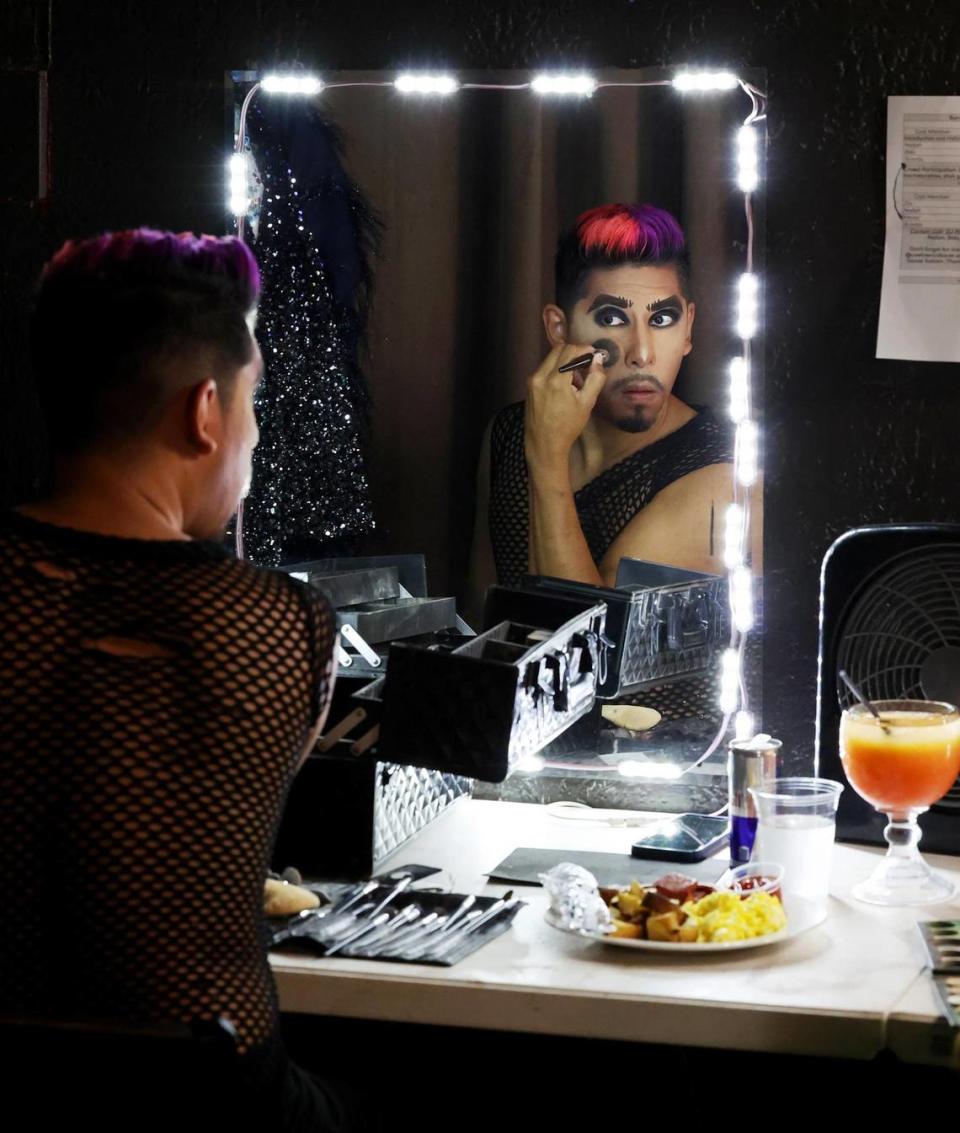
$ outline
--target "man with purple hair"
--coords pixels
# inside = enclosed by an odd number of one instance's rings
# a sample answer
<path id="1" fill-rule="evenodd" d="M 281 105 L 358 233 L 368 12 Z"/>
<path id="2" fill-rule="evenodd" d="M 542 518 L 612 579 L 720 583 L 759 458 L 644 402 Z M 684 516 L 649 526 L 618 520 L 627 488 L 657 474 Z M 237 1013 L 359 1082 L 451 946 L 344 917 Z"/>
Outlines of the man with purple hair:
<path id="1" fill-rule="evenodd" d="M 234 1029 L 239 1055 L 234 1085 L 254 1128 L 344 1129 L 347 1113 L 329 1091 L 289 1062 L 279 1038 L 276 993 L 264 945 L 262 893 L 287 787 L 326 717 L 333 680 L 334 619 L 324 598 L 288 576 L 235 561 L 222 547 L 223 532 L 250 478 L 251 454 L 258 439 L 252 396 L 264 368 L 252 328 L 260 278 L 254 257 L 240 240 L 139 229 L 66 244 L 45 267 L 36 299 L 32 326 L 36 384 L 52 453 L 52 483 L 42 498 L 0 517 L 0 647 L 4 660 L 4 694 L 0 699 L 0 883 L 17 907 L 0 937 L 0 1015 L 107 1019 L 134 1026 L 224 1019 Z M 98 1124 L 117 1115 L 122 1081 L 95 1099 Z M 143 1101 L 152 1109 L 177 1088 L 172 1081 Z"/>
<path id="2" fill-rule="evenodd" d="M 506 407 L 490 424 L 481 455 L 471 585 L 475 610 L 489 582 L 515 586 L 526 572 L 600 585 L 614 585 L 619 559 L 629 556 L 710 573 L 722 572 L 721 520 L 732 495 L 732 437 L 710 411 L 685 404 L 672 393 L 683 359 L 691 351 L 695 306 L 690 297 L 688 256 L 682 230 L 672 214 L 649 204 L 610 204 L 587 211 L 560 239 L 557 252 L 555 301 L 544 306 L 543 321 L 551 351 L 529 381 L 526 402 Z"/>

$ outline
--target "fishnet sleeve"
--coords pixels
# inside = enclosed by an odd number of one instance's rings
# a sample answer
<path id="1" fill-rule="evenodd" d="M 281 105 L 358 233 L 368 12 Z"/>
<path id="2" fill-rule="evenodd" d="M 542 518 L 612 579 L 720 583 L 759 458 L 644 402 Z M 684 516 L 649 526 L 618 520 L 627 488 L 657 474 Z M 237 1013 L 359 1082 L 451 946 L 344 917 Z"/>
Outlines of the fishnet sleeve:
<path id="1" fill-rule="evenodd" d="M 307 738 L 331 695 L 334 618 L 325 598 L 285 574 L 236 562 L 213 544 L 114 539 L 0 514 L 0 636 L 5 678 L 0 695 L 0 887 L 16 896 L 16 912 L 0 934 L 0 1012 L 186 1022 L 223 1015 L 235 1025 L 243 1052 L 268 1041 L 276 1029 L 276 996 L 264 945 L 262 890 L 284 800 Z"/>
<path id="2" fill-rule="evenodd" d="M 311 670 L 313 693 L 311 705 L 312 723 L 316 723 L 327 709 L 331 695 L 333 675 L 335 670 L 334 649 L 337 636 L 335 615 L 327 599 L 311 587 L 303 593 L 307 631 L 311 646 Z"/>

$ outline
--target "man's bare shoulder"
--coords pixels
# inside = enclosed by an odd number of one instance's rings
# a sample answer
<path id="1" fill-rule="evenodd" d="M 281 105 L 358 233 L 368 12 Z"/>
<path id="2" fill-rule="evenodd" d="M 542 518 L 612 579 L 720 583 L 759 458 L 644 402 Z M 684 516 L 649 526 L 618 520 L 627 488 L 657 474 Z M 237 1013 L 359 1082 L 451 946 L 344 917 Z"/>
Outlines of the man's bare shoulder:
<path id="1" fill-rule="evenodd" d="M 681 567 L 715 573 L 722 571 L 721 526 L 725 509 L 733 499 L 733 465 L 727 461 L 704 466 L 679 477 L 663 488 L 627 523 L 604 557 L 600 572 L 610 585 L 615 577 L 620 558 L 626 556 L 667 563 Z"/>
<path id="2" fill-rule="evenodd" d="M 659 500 L 667 501 L 672 504 L 688 499 L 695 499 L 707 494 L 712 496 L 733 494 L 733 462 L 717 462 L 694 470 L 679 477 L 659 490 L 649 503 Z"/>

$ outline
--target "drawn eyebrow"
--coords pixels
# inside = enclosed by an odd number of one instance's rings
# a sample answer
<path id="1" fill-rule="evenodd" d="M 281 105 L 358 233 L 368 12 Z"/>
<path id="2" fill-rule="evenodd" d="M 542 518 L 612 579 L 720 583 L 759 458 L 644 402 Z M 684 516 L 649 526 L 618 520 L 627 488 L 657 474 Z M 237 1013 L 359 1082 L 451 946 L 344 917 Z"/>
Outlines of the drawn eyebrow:
<path id="1" fill-rule="evenodd" d="M 682 302 L 679 296 L 675 294 L 666 298 L 655 301 L 647 305 L 646 310 L 651 313 L 666 308 L 678 308 L 682 310 Z"/>
<path id="2" fill-rule="evenodd" d="M 633 302 L 622 297 L 618 297 L 602 293 L 596 297 L 587 310 L 588 314 L 592 312 L 599 307 L 610 305 L 626 310 L 633 306 Z"/>

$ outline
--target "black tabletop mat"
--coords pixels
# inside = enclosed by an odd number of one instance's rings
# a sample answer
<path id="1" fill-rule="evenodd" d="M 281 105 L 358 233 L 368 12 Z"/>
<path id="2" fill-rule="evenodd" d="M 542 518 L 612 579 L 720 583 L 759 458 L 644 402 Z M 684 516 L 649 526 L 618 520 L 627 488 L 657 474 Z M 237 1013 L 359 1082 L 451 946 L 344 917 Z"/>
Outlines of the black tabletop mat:
<path id="1" fill-rule="evenodd" d="M 641 883 L 650 883 L 669 873 L 679 873 L 711 884 L 716 881 L 729 865 L 726 855 L 700 862 L 675 862 L 634 858 L 630 855 L 574 850 L 521 847 L 514 851 L 488 874 L 491 881 L 525 884 L 539 884 L 539 874 L 544 873 L 561 862 L 572 862 L 588 870 L 601 886 L 624 886 L 635 880 Z"/>

